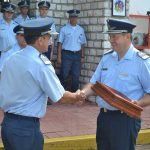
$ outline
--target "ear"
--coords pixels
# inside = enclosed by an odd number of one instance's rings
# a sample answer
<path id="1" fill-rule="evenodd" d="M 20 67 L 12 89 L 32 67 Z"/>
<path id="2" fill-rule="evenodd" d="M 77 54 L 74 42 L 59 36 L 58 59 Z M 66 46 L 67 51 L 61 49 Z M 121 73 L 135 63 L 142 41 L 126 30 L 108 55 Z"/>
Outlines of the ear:
<path id="1" fill-rule="evenodd" d="M 39 37 L 38 40 L 39 45 L 41 46 L 43 43 L 43 38 L 41 37 Z"/>
<path id="2" fill-rule="evenodd" d="M 126 36 L 127 38 L 127 39 L 131 40 L 131 34 L 129 33 L 128 32 Z"/>

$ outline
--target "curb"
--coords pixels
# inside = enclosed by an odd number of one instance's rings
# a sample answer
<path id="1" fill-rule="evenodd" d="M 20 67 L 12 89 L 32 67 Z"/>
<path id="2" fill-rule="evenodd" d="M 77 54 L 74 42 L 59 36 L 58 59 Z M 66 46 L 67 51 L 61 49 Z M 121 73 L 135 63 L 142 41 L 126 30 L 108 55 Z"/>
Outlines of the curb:
<path id="1" fill-rule="evenodd" d="M 81 136 L 67 137 L 53 138 L 49 139 L 45 139 L 44 146 L 44 150 L 96 150 L 96 148 L 95 135 L 85 135 Z M 143 129 L 145 130 L 140 130 L 137 140 L 137 144 L 142 145 L 146 144 L 150 144 L 150 129 Z M 0 144 L 0 150 L 4 150 L 2 144 Z"/>

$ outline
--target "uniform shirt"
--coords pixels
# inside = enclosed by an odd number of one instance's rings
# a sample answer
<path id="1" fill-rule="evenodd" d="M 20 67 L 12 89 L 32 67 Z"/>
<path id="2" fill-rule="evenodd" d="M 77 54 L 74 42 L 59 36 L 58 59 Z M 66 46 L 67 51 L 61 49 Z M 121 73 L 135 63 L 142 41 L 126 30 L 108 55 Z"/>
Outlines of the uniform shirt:
<path id="1" fill-rule="evenodd" d="M 129 98 L 135 101 L 137 101 L 143 97 L 145 93 L 150 93 L 150 83 L 149 85 L 150 77 L 150 59 L 145 59 L 141 58 L 138 54 L 139 51 L 132 46 L 134 45 L 131 45 L 129 49 L 123 58 L 119 61 L 118 60 L 118 56 L 116 52 L 115 51 L 111 53 L 105 54 L 102 59 L 97 68 L 90 81 L 93 85 L 97 81 L 99 81 L 104 84 L 109 86 L 117 90 L 125 95 Z M 110 110 L 115 110 L 115 108 L 111 106 L 99 97 L 97 97 L 97 102 L 100 107 L 109 109 Z"/>
<path id="2" fill-rule="evenodd" d="M 73 51 L 77 51 L 81 50 L 81 45 L 86 43 L 86 39 L 83 28 L 78 25 L 74 26 L 70 26 L 72 25 L 69 23 L 68 23 L 63 27 L 61 28 L 60 33 L 58 38 L 58 42 L 62 43 L 62 49 L 67 50 Z"/>
<path id="3" fill-rule="evenodd" d="M 12 47 L 13 48 L 3 53 L 2 54 L 0 60 L 0 72 L 1 72 L 4 64 L 9 57 L 15 53 L 21 50 L 20 45 L 19 47 L 18 43 L 17 43 Z"/>
<path id="4" fill-rule="evenodd" d="M 29 20 L 30 20 L 29 16 L 28 16 L 24 19 L 21 14 L 16 18 L 13 20 L 18 23 L 19 24 L 20 24 Z"/>
<path id="5" fill-rule="evenodd" d="M 9 25 L 3 18 L 1 21 L 0 19 L 0 51 L 3 52 L 8 50 L 12 48 L 13 45 L 17 43 L 16 36 L 15 38 L 15 33 L 13 31 L 14 27 L 18 24 L 16 23 L 12 20 L 11 21 Z"/>
<path id="6" fill-rule="evenodd" d="M 53 23 L 51 26 L 51 30 L 54 32 L 56 32 L 56 28 L 55 23 Z M 55 37 L 51 36 L 49 45 L 52 45 L 54 42 L 54 38 Z M 53 19 L 53 18 L 48 16 L 44 18 L 50 18 L 52 23 L 53 22 L 54 22 Z M 36 19 L 41 18 L 43 18 L 41 16 L 37 16 Z"/>
<path id="7" fill-rule="evenodd" d="M 63 95 L 65 91 L 57 77 L 53 68 L 49 60 L 45 61 L 40 58 L 41 53 L 31 46 L 27 45 L 26 47 L 9 58 L 9 60 L 5 62 L 3 69 L 1 73 L 0 87 L 2 90 L 0 89 L 0 107 L 6 112 L 17 114 L 25 116 L 32 116 L 40 118 L 43 117 L 46 111 L 47 103 L 47 95 L 53 102 L 57 102 Z M 42 55 L 45 58 L 44 56 Z"/>

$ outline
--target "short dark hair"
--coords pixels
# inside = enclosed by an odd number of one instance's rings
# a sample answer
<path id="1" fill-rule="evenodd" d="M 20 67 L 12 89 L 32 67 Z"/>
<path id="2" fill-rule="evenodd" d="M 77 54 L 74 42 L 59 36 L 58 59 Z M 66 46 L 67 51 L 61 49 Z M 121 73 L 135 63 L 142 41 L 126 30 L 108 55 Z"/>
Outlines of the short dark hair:
<path id="1" fill-rule="evenodd" d="M 34 36 L 29 35 L 25 35 L 24 37 L 27 44 L 34 44 L 36 41 L 40 36 L 36 36 L 32 35 Z"/>

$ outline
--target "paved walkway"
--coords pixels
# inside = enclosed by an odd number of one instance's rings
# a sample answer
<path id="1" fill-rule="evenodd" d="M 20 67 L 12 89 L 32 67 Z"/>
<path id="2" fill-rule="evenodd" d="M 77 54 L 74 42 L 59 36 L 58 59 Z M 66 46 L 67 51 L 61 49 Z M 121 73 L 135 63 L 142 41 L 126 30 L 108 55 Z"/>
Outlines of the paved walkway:
<path id="1" fill-rule="evenodd" d="M 95 134 L 96 130 L 96 119 L 99 112 L 99 107 L 98 109 L 97 105 L 90 103 L 86 103 L 86 104 L 82 106 L 68 105 L 62 105 L 56 104 L 48 106 L 46 116 L 42 119 L 41 120 L 41 127 L 44 134 L 46 138 L 58 137 L 69 136 L 75 136 L 82 135 Z M 142 129 L 150 128 L 150 107 L 146 107 L 142 113 Z"/>
<path id="2" fill-rule="evenodd" d="M 96 119 L 99 112 L 99 108 L 95 104 L 88 102 L 82 106 L 70 105 L 65 105 L 55 104 L 47 106 L 47 112 L 44 118 L 42 119 L 41 120 L 41 128 L 45 138 L 62 137 L 71 136 L 86 135 L 91 134 L 95 134 L 96 132 Z M 150 107 L 146 107 L 142 113 L 142 129 L 150 128 Z M 150 150 L 150 146 L 148 144 L 148 149 L 144 148 L 145 147 L 139 146 L 137 148 L 137 150 Z M 2 121 L 3 115 L 2 111 L 1 113 L 0 111 L 0 121 Z"/>

